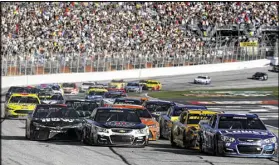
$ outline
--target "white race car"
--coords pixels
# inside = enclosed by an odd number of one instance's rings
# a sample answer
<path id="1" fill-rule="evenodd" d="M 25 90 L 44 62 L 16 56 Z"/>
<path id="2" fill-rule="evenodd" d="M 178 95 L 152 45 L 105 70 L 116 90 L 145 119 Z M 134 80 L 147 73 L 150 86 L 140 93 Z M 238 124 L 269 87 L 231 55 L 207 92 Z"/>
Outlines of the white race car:
<path id="1" fill-rule="evenodd" d="M 211 78 L 208 76 L 198 76 L 198 77 L 194 79 L 194 84 L 210 84 L 211 82 Z"/>

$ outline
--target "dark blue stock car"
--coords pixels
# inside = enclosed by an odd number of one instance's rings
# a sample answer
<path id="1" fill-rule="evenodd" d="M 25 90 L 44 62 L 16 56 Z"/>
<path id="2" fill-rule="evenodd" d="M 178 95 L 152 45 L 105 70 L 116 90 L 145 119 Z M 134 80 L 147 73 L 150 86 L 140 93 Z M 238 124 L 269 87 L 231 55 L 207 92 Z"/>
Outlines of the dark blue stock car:
<path id="1" fill-rule="evenodd" d="M 256 114 L 218 114 L 213 116 L 208 122 L 204 121 L 201 121 L 200 124 L 201 129 L 199 133 L 199 143 L 200 151 L 203 152 L 211 153 L 215 155 L 233 156 L 242 157 L 259 157 L 268 158 L 275 157 L 277 154 L 278 139 L 274 133 L 270 132 Z"/>

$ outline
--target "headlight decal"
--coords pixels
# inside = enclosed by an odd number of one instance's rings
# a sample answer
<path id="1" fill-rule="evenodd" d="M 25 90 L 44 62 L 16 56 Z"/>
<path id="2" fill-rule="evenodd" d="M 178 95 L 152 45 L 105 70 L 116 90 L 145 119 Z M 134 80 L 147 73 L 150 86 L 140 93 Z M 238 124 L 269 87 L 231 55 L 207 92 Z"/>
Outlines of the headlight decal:
<path id="1" fill-rule="evenodd" d="M 221 135 L 220 139 L 225 142 L 235 142 L 235 138 L 233 137 L 232 137 Z"/>

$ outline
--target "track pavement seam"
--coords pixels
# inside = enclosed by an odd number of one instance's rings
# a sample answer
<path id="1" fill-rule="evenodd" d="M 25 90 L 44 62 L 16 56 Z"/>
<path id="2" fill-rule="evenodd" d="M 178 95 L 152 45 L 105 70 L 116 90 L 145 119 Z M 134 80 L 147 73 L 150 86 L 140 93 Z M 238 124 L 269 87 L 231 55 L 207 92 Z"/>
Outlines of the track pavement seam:
<path id="1" fill-rule="evenodd" d="M 129 163 L 127 159 L 122 155 L 117 152 L 111 147 L 108 148 L 115 154 L 121 158 L 124 163 L 128 165 L 132 165 L 133 164 Z"/>

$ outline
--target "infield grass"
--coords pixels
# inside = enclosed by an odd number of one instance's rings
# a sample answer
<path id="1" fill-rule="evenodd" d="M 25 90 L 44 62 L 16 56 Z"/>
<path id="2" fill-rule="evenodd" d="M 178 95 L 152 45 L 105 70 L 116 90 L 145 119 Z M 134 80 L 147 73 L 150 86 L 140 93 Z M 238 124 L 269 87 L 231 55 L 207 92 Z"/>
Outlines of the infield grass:
<path id="1" fill-rule="evenodd" d="M 164 98 L 212 98 L 212 96 L 194 97 L 196 96 L 184 96 L 184 94 L 194 94 L 191 92 L 205 92 L 210 95 L 211 94 L 216 94 L 215 92 L 235 91 L 244 91 L 242 92 L 249 91 L 255 91 L 255 92 L 259 91 L 264 92 L 264 91 L 269 92 L 271 92 L 271 95 L 268 96 L 271 96 L 276 97 L 278 100 L 278 86 L 274 86 L 272 87 L 265 87 L 249 88 L 245 88 L 227 89 L 223 89 L 205 90 L 195 90 L 177 91 L 170 91 L 148 92 L 148 95 L 151 97 L 163 99 Z M 232 98 L 246 98 L 246 96 L 232 96 L 234 97 L 229 97 Z M 267 97 L 265 96 L 256 96 L 259 97 Z M 214 96 L 214 98 L 218 98 L 219 97 Z M 220 96 L 219 98 L 222 97 L 224 96 Z"/>

